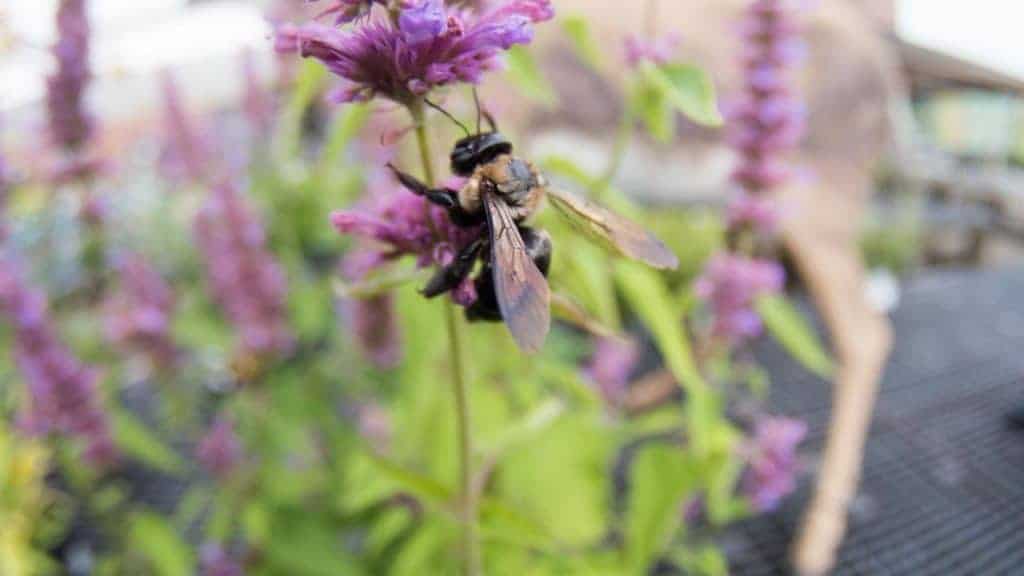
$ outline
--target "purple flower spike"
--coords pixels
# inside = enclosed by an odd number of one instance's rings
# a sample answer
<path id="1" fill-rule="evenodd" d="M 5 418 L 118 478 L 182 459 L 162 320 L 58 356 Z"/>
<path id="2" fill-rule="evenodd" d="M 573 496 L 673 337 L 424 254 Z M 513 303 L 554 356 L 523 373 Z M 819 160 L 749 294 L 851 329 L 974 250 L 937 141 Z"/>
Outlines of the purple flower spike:
<path id="1" fill-rule="evenodd" d="M 27 385 L 29 405 L 21 419 L 28 431 L 40 434 L 60 434 L 76 438 L 84 442 L 84 459 L 96 465 L 108 465 L 117 460 L 118 452 L 111 435 L 106 414 L 103 409 L 97 384 L 98 372 L 82 363 L 60 342 L 49 314 L 45 295 L 32 289 L 26 284 L 16 263 L 11 258 L 0 258 L 0 314 L 10 322 L 14 331 L 14 359 Z"/>
<path id="2" fill-rule="evenodd" d="M 264 86 L 259 75 L 255 55 L 250 51 L 246 51 L 243 56 L 243 68 L 245 87 L 243 98 L 243 110 L 250 125 L 257 134 L 269 134 L 274 121 L 274 107 L 273 96 Z"/>
<path id="3" fill-rule="evenodd" d="M 807 425 L 801 421 L 779 417 L 765 417 L 756 424 L 754 435 L 746 448 L 748 467 L 742 483 L 742 490 L 757 511 L 763 512 L 775 509 L 784 497 L 792 493 L 796 486 L 796 478 L 798 473 L 797 448 L 807 434 Z"/>
<path id="4" fill-rule="evenodd" d="M 411 194 L 390 179 L 380 175 L 375 179 L 367 196 L 371 199 L 360 208 L 334 212 L 331 216 L 331 222 L 340 234 L 357 236 L 366 243 L 361 248 L 350 252 L 343 265 L 347 276 L 352 279 L 359 279 L 369 272 L 390 262 L 408 256 L 414 257 L 419 268 L 449 264 L 459 251 L 481 236 L 482 227 L 466 228 L 455 226 L 450 220 L 446 211 L 427 202 L 424 198 Z M 466 307 L 476 301 L 471 279 L 453 291 L 453 300 Z M 459 187 L 458 180 L 449 183 L 454 189 Z"/>
<path id="5" fill-rule="evenodd" d="M 732 229 L 749 228 L 759 232 L 767 233 L 775 230 L 779 219 L 779 212 L 775 202 L 767 198 L 753 196 L 746 194 L 740 194 L 729 205 L 727 217 L 728 226 Z"/>
<path id="6" fill-rule="evenodd" d="M 200 572 L 201 576 L 244 576 L 245 572 L 241 564 L 225 550 L 222 546 L 215 544 L 206 544 L 202 546 L 200 553 Z"/>
<path id="7" fill-rule="evenodd" d="M 84 97 L 91 75 L 89 64 L 90 44 L 90 29 L 85 0 L 61 0 L 57 14 L 57 41 L 53 48 L 53 53 L 57 63 L 56 72 L 47 79 L 46 105 L 49 118 L 49 129 L 53 144 L 69 154 L 76 154 L 85 147 L 93 132 L 93 120 L 85 110 Z"/>
<path id="8" fill-rule="evenodd" d="M 144 354 L 156 369 L 169 369 L 174 365 L 178 352 L 170 334 L 171 322 L 176 302 L 172 289 L 144 258 L 138 255 L 130 255 L 120 265 L 120 290 L 108 300 L 105 311 L 106 317 L 105 325 L 108 338 L 114 343 L 130 351 Z"/>
<path id="9" fill-rule="evenodd" d="M 206 136 L 196 127 L 186 108 L 175 78 L 168 72 L 163 77 L 164 109 L 164 144 L 160 160 L 161 167 L 166 175 L 173 180 L 183 180 L 197 183 L 206 181 L 209 175 L 211 154 Z"/>
<path id="10" fill-rule="evenodd" d="M 350 307 L 351 323 L 356 342 L 363 356 L 379 368 L 387 369 L 396 367 L 402 358 L 402 345 L 393 293 L 385 293 L 362 299 L 352 300 Z"/>
<path id="11" fill-rule="evenodd" d="M 6 219 L 6 209 L 11 186 L 12 177 L 2 154 L 0 152 L 0 243 L 4 242 L 7 236 Z"/>
<path id="12" fill-rule="evenodd" d="M 494 8 L 486 9 L 446 6 L 439 0 L 411 0 L 403 4 L 397 25 L 385 20 L 368 21 L 346 31 L 314 23 L 299 27 L 285 26 L 279 28 L 275 44 L 278 50 L 284 52 L 299 51 L 302 56 L 318 59 L 333 73 L 344 80 L 343 87 L 334 94 L 338 102 L 363 101 L 379 96 L 403 103 L 407 103 L 437 87 L 458 83 L 479 83 L 484 73 L 497 67 L 499 55 L 514 45 L 530 43 L 533 36 L 533 24 L 554 17 L 549 0 L 510 0 Z"/>
<path id="13" fill-rule="evenodd" d="M 640 350 L 635 341 L 619 338 L 610 337 L 598 339 L 590 361 L 584 370 L 588 378 L 596 385 L 602 396 L 610 406 L 619 406 L 622 402 L 628 389 L 629 381 L 640 358 Z"/>
<path id="14" fill-rule="evenodd" d="M 665 65 L 671 61 L 680 45 L 679 37 L 671 36 L 648 39 L 632 35 L 625 40 L 626 61 L 628 66 L 634 68 L 647 61 L 657 65 Z"/>
<path id="15" fill-rule="evenodd" d="M 775 261 L 751 259 L 729 253 L 716 256 L 711 260 L 695 286 L 697 296 L 708 302 L 714 318 L 712 331 L 715 336 L 729 342 L 736 342 L 757 336 L 761 333 L 762 325 L 759 317 L 753 306 L 757 297 L 777 292 L 782 289 L 784 282 L 784 273 L 781 266 Z"/>
<path id="16" fill-rule="evenodd" d="M 792 66 L 801 57 L 804 50 L 803 41 L 799 38 L 794 11 L 782 0 L 758 0 L 750 8 L 741 28 L 741 35 L 745 44 L 742 55 L 745 77 L 746 92 L 730 116 L 732 132 L 729 139 L 739 152 L 741 161 L 733 179 L 748 194 L 763 194 L 784 183 L 790 174 L 782 159 L 799 141 L 802 136 L 806 114 L 805 105 L 793 96 L 788 86 Z"/>
<path id="17" fill-rule="evenodd" d="M 236 433 L 233 422 L 225 418 L 218 418 L 196 447 L 195 455 L 200 464 L 211 474 L 221 480 L 229 478 L 235 471 L 241 462 L 243 457 L 241 442 Z"/>
<path id="18" fill-rule="evenodd" d="M 208 284 L 212 296 L 239 333 L 241 354 L 258 358 L 270 357 L 286 353 L 293 346 L 293 337 L 287 324 L 286 309 L 287 284 L 285 276 L 280 266 L 266 247 L 265 234 L 261 221 L 233 184 L 226 182 L 215 187 L 197 215 L 195 223 L 196 241 L 204 257 Z"/>

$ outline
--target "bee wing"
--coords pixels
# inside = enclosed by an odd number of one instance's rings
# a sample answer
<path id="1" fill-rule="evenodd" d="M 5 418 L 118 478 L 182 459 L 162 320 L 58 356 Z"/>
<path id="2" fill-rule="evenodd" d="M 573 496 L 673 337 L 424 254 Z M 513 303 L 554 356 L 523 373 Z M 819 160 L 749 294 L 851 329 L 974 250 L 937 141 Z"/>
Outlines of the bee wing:
<path id="1" fill-rule="evenodd" d="M 538 351 L 542 347 L 550 327 L 550 294 L 547 282 L 529 255 L 508 206 L 493 194 L 485 193 L 482 197 L 491 237 L 493 278 L 496 298 L 505 323 L 521 349 L 530 353 Z"/>
<path id="2" fill-rule="evenodd" d="M 588 235 L 608 245 L 613 249 L 623 255 L 646 263 L 651 266 L 660 269 L 676 269 L 679 264 L 678 258 L 652 233 L 635 223 L 605 208 L 576 195 L 561 190 L 547 189 L 548 195 L 553 205 L 579 229 Z"/>

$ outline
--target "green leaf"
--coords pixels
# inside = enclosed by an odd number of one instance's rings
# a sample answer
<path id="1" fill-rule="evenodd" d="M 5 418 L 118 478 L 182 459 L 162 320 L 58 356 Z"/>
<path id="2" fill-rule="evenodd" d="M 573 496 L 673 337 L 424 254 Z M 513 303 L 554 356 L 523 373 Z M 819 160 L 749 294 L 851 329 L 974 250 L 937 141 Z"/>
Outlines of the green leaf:
<path id="1" fill-rule="evenodd" d="M 667 101 L 680 112 L 699 124 L 715 127 L 722 124 L 723 120 L 717 105 L 716 91 L 710 77 L 698 67 L 682 64 L 670 64 L 660 67 L 647 63 L 641 69 L 644 76 L 653 84 L 661 88 Z"/>
<path id="2" fill-rule="evenodd" d="M 492 445 L 483 447 L 484 450 L 499 453 L 519 445 L 525 444 L 552 425 L 564 412 L 566 407 L 561 400 L 552 398 L 541 404 L 525 415 L 523 419 L 505 428 Z"/>
<path id="3" fill-rule="evenodd" d="M 638 263 L 619 261 L 616 266 L 616 278 L 623 291 L 626 300 L 651 332 L 660 351 L 672 373 L 691 394 L 703 393 L 707 387 L 694 362 L 689 342 L 684 333 L 682 319 L 673 305 L 674 300 L 667 286 L 658 273 Z"/>
<path id="4" fill-rule="evenodd" d="M 676 117 L 667 97 L 663 85 L 642 77 L 640 81 L 635 86 L 630 99 L 630 107 L 632 115 L 640 118 L 650 135 L 658 141 L 664 143 L 672 141 L 676 133 Z"/>
<path id="5" fill-rule="evenodd" d="M 301 63 L 293 91 L 284 109 L 275 140 L 277 144 L 276 152 L 281 159 L 292 159 L 298 157 L 301 151 L 300 143 L 302 132 L 302 122 L 309 107 L 322 91 L 327 81 L 327 69 L 321 64 L 313 60 L 305 60 Z"/>
<path id="6" fill-rule="evenodd" d="M 606 501 L 610 488 L 606 466 L 612 454 L 613 436 L 602 426 L 603 414 L 599 412 L 565 415 L 526 445 L 510 450 L 500 464 L 496 475 L 495 496 L 541 524 L 557 543 L 569 546 L 589 545 L 604 534 L 608 518 Z"/>
<path id="7" fill-rule="evenodd" d="M 694 473 L 687 464 L 685 454 L 676 446 L 655 445 L 646 448 L 637 454 L 630 470 L 629 502 L 626 515 L 625 530 L 625 540 L 627 564 L 632 574 L 646 574 L 653 562 L 663 554 L 682 524 L 683 500 L 692 489 L 694 481 Z"/>
<path id="8" fill-rule="evenodd" d="M 451 496 L 450 490 L 442 483 L 432 478 L 405 468 L 398 464 L 390 461 L 383 457 L 368 451 L 367 454 L 372 462 L 377 466 L 378 470 L 393 481 L 399 486 L 413 494 L 430 501 L 441 503 L 447 502 Z"/>
<path id="9" fill-rule="evenodd" d="M 575 52 L 583 62 L 596 71 L 600 66 L 601 53 L 591 31 L 588 20 L 582 16 L 571 16 L 562 20 L 562 27 Z"/>
<path id="10" fill-rule="evenodd" d="M 683 549 L 677 551 L 672 554 L 673 559 L 689 574 L 704 576 L 727 576 L 729 573 L 727 560 L 722 551 L 715 547 L 708 545 L 695 550 Z"/>
<path id="11" fill-rule="evenodd" d="M 287 574 L 291 576 L 352 576 L 364 574 L 363 570 L 352 556 L 348 553 L 330 524 L 316 516 L 304 512 L 288 515 L 276 515 L 274 524 L 270 531 L 274 536 L 267 541 L 266 552 L 266 561 L 273 574 Z"/>
<path id="12" fill-rule="evenodd" d="M 532 54 L 524 46 L 514 46 L 507 53 L 507 73 L 511 81 L 516 85 L 523 95 L 545 106 L 553 106 L 559 101 L 556 93 L 544 76 Z"/>
<path id="13" fill-rule="evenodd" d="M 834 369 L 833 363 L 814 330 L 803 316 L 786 297 L 778 295 L 760 297 L 756 303 L 756 307 L 768 332 L 799 362 L 810 371 L 823 378 L 830 378 Z"/>
<path id="14" fill-rule="evenodd" d="M 617 263 L 616 269 L 618 282 L 627 301 L 651 333 L 660 352 L 669 369 L 686 392 L 687 427 L 694 451 L 703 456 L 712 451 L 712 435 L 721 422 L 721 403 L 716 392 L 710 389 L 695 364 L 680 314 L 673 306 L 674 300 L 664 280 L 658 273 L 638 263 L 622 261 Z"/>
<path id="15" fill-rule="evenodd" d="M 123 452 L 158 470 L 173 474 L 180 474 L 185 466 L 184 462 L 181 457 L 148 430 L 146 426 L 132 415 L 122 410 L 112 410 L 111 413 L 115 440 Z"/>
<path id="16" fill-rule="evenodd" d="M 190 548 L 181 537 L 165 519 L 155 514 L 147 512 L 139 512 L 130 519 L 128 531 L 133 549 L 145 557 L 153 574 L 160 576 L 190 576 L 194 574 L 195 559 Z"/>
<path id="17" fill-rule="evenodd" d="M 319 169 L 322 174 L 330 174 L 332 170 L 346 163 L 344 155 L 348 150 L 350 144 L 359 134 L 369 117 L 371 109 L 369 105 L 363 104 L 350 104 L 342 109 L 333 119 L 329 130 L 329 134 L 319 158 Z"/>

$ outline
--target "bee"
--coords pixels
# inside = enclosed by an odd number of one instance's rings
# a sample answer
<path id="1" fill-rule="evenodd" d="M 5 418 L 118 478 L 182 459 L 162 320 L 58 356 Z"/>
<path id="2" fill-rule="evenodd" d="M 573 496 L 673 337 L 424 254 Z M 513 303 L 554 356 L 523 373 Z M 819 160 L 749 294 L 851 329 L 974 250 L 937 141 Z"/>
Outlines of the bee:
<path id="1" fill-rule="evenodd" d="M 540 350 L 550 328 L 550 291 L 546 280 L 551 262 L 553 245 L 549 234 L 525 224 L 546 198 L 578 228 L 621 254 L 660 269 L 672 269 L 678 267 L 678 259 L 658 238 L 635 223 L 578 196 L 551 188 L 547 179 L 533 164 L 514 155 L 512 143 L 495 129 L 492 121 L 491 131 L 466 136 L 456 143 L 450 155 L 451 172 L 468 180 L 461 189 L 431 188 L 416 178 L 389 165 L 404 188 L 446 209 L 454 225 L 468 227 L 486 224 L 487 234 L 462 249 L 450 264 L 438 270 L 421 292 L 428 297 L 435 297 L 456 288 L 472 273 L 477 261 L 482 259 L 483 265 L 473 281 L 478 295 L 477 301 L 465 310 L 469 321 L 504 321 L 519 347 L 530 353 Z"/>

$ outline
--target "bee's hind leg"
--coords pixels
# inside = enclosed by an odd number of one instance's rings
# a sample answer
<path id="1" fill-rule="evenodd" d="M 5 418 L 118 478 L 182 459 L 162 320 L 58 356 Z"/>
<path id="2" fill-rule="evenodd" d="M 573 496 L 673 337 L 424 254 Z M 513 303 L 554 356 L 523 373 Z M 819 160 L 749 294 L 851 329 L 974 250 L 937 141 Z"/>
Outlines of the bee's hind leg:
<path id="1" fill-rule="evenodd" d="M 481 253 L 485 243 L 484 239 L 480 238 L 467 246 L 457 254 L 454 260 L 446 266 L 439 269 L 420 292 L 427 298 L 432 298 L 456 288 L 466 279 L 471 272 L 476 261 Z"/>
<path id="2" fill-rule="evenodd" d="M 488 260 L 475 280 L 475 286 L 477 293 L 477 300 L 465 310 L 467 320 L 471 322 L 478 321 L 499 322 L 503 320 L 495 292 L 493 276 L 493 267 Z M 546 231 L 520 226 L 519 231 L 524 243 L 526 251 L 540 272 L 547 278 L 550 267 L 553 248 L 550 236 Z"/>

